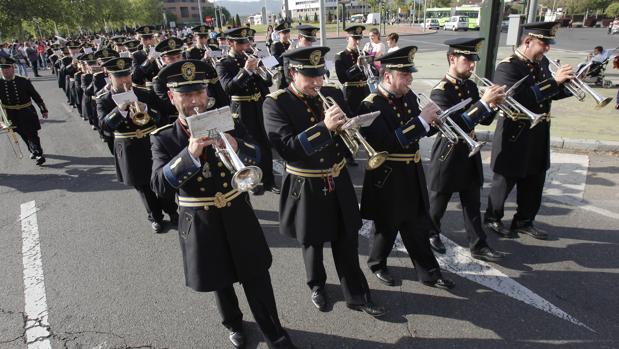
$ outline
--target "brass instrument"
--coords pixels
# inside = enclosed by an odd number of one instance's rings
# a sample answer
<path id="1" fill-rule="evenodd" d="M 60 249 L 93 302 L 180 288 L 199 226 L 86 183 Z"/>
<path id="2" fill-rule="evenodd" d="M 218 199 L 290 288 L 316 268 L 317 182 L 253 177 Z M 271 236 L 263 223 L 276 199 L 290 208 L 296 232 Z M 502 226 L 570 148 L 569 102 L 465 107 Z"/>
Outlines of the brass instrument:
<path id="1" fill-rule="evenodd" d="M 455 144 L 461 139 L 467 144 L 470 150 L 468 156 L 471 157 L 478 153 L 485 144 L 487 142 L 479 142 L 474 139 L 461 128 L 449 115 L 456 111 L 461 109 L 470 103 L 472 100 L 470 97 L 443 111 L 439 107 L 438 121 L 432 125 L 439 130 L 447 139 L 450 143 Z M 417 95 L 418 99 L 418 103 L 421 109 L 431 104 L 436 105 L 430 98 L 423 94 L 419 93 Z"/>
<path id="2" fill-rule="evenodd" d="M 580 76 L 584 76 L 588 70 L 588 67 L 584 67 L 586 68 L 581 70 L 578 75 L 575 76 L 569 80 L 564 83 L 563 86 L 580 101 L 582 101 L 586 98 L 587 94 L 591 96 L 596 102 L 596 110 L 604 107 L 612 101 L 612 97 L 606 97 L 602 96 L 597 93 L 589 86 L 585 82 L 581 80 Z M 549 58 L 548 59 L 550 63 L 549 68 L 553 67 L 555 69 L 550 69 L 554 78 L 556 71 L 560 68 L 560 64 L 556 61 Z"/>
<path id="3" fill-rule="evenodd" d="M 6 133 L 10 144 L 15 156 L 19 159 L 23 159 L 23 154 L 21 150 L 17 136 L 14 130 L 15 128 L 8 119 L 8 116 L 3 108 L 0 104 L 0 133 Z"/>
<path id="4" fill-rule="evenodd" d="M 377 152 L 360 133 L 359 128 L 350 128 L 342 130 L 338 130 L 338 133 L 354 157 L 361 145 L 368 154 L 368 162 L 367 166 L 370 170 L 375 169 L 382 165 L 386 161 L 388 154 L 386 151 Z M 338 105 L 332 97 L 325 97 L 320 91 L 320 86 L 315 89 L 322 102 L 325 111 L 331 107 L 331 106 Z"/>
<path id="5" fill-rule="evenodd" d="M 361 59 L 362 63 L 357 64 L 367 78 L 367 83 L 371 93 L 375 92 L 378 86 L 378 78 L 374 74 L 371 68 L 369 61 L 369 57 L 365 53 L 365 51 L 361 50 L 357 44 L 356 49 Z"/>
<path id="6" fill-rule="evenodd" d="M 529 78 L 527 75 L 510 87 L 510 88 L 506 93 L 505 101 L 497 106 L 503 113 L 507 117 L 515 119 L 518 114 L 525 114 L 531 121 L 530 129 L 534 127 L 545 118 L 543 114 L 534 113 L 517 101 L 513 96 L 516 92 L 517 88 L 525 81 Z M 480 77 L 474 73 L 470 76 L 475 80 L 479 81 L 483 86 L 488 87 L 495 85 L 489 79 Z"/>
<path id="7" fill-rule="evenodd" d="M 269 75 L 270 75 L 272 80 L 278 80 L 281 78 L 281 74 L 279 70 L 271 71 L 273 70 L 266 68 L 263 64 L 262 66 L 260 65 L 261 61 L 261 58 L 257 56 L 253 53 L 247 53 L 246 51 L 242 51 L 248 59 L 250 58 L 254 58 L 258 60 L 258 64 L 257 66 L 256 73 L 264 80 L 268 80 Z M 257 51 L 253 50 L 251 51 L 255 52 Z"/>
<path id="8" fill-rule="evenodd" d="M 137 126 L 143 126 L 147 124 L 151 121 L 151 117 L 147 112 L 141 109 L 137 100 L 129 105 L 129 115 L 132 122 Z M 127 87 L 128 86 L 124 85 L 125 91 L 128 91 Z"/>

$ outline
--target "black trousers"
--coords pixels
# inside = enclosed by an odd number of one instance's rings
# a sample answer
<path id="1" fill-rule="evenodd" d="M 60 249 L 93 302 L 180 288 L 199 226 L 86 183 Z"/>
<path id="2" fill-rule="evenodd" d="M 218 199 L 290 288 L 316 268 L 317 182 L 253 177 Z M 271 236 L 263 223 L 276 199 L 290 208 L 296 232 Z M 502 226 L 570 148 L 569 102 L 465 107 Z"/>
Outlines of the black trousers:
<path id="1" fill-rule="evenodd" d="M 273 347 L 273 342 L 287 335 L 281 324 L 279 319 L 270 276 L 268 270 L 264 275 L 257 277 L 252 280 L 244 282 L 242 284 L 250 309 L 254 318 L 265 338 L 270 348 Z M 215 295 L 218 309 L 222 318 L 222 323 L 228 330 L 237 332 L 242 330 L 242 319 L 243 315 L 239 307 L 238 299 L 232 284 L 228 287 L 215 291 Z"/>
<path id="2" fill-rule="evenodd" d="M 480 188 L 476 186 L 473 188 L 469 188 L 468 190 L 459 192 L 460 201 L 461 203 L 465 229 L 469 244 L 470 250 L 480 249 L 487 246 L 486 241 L 486 235 L 481 225 L 480 200 Z M 433 232 L 437 234 L 440 232 L 440 222 L 443 217 L 449 202 L 453 193 L 448 193 L 429 191 L 430 213 L 430 217 L 434 225 L 439 231 Z"/>
<path id="3" fill-rule="evenodd" d="M 31 65 L 34 75 L 37 76 L 39 75 L 38 70 L 38 59 L 37 59 L 33 61 L 31 59 Z"/>
<path id="4" fill-rule="evenodd" d="M 371 300 L 369 288 L 367 281 L 360 267 L 358 253 L 358 236 L 355 234 L 347 234 L 351 236 L 344 235 L 335 240 L 331 241 L 331 246 L 334 262 L 345 300 L 347 304 L 356 305 L 364 304 Z M 302 251 L 306 272 L 307 280 L 307 284 L 312 291 L 325 286 L 327 278 L 323 263 L 323 243 L 316 244 L 302 244 Z M 342 222 L 340 231 L 344 232 L 343 224 Z"/>
<path id="5" fill-rule="evenodd" d="M 372 246 L 367 263 L 372 272 L 376 272 L 387 267 L 387 259 L 392 250 L 396 238 L 399 231 L 405 247 L 415 268 L 417 276 L 420 281 L 427 281 L 431 282 L 436 280 L 442 276 L 439 265 L 430 247 L 428 233 L 431 226 L 430 220 L 426 213 L 418 213 L 416 216 L 399 223 L 398 224 L 375 222 L 376 231 L 375 232 Z"/>
<path id="6" fill-rule="evenodd" d="M 546 176 L 546 171 L 537 174 L 529 175 L 523 178 L 514 178 L 506 177 L 498 173 L 494 173 L 491 189 L 488 199 L 487 209 L 485 213 L 484 220 L 489 222 L 502 220 L 504 214 L 504 207 L 505 201 L 515 185 L 517 188 L 517 210 L 512 221 L 511 228 L 527 226 L 532 224 L 541 206 L 542 195 Z"/>
<path id="7" fill-rule="evenodd" d="M 169 198 L 159 197 L 154 193 L 148 184 L 144 184 L 146 185 L 134 186 L 139 194 L 148 214 L 148 220 L 152 222 L 154 221 L 161 222 L 163 219 L 163 212 L 165 212 L 169 215 L 177 213 L 177 206 L 175 202 Z"/>
<path id="8" fill-rule="evenodd" d="M 19 134 L 22 139 L 27 146 L 29 152 L 36 156 L 43 156 L 43 151 L 41 145 L 39 136 L 37 131 L 26 132 L 22 131 L 19 128 L 14 131 Z"/>
<path id="9" fill-rule="evenodd" d="M 258 165 L 261 169 L 263 174 L 262 179 L 263 184 L 266 189 L 271 187 L 275 184 L 273 170 L 273 159 L 272 150 L 268 142 L 261 142 L 259 144 L 261 155 L 261 157 Z"/>

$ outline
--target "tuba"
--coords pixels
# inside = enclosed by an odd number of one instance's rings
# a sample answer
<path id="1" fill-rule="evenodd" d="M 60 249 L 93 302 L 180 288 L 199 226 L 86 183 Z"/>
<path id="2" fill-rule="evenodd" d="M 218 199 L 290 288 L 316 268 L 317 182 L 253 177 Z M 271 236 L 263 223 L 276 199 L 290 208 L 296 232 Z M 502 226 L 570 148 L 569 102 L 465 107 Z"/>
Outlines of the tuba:
<path id="1" fill-rule="evenodd" d="M 367 167 L 371 170 L 375 169 L 382 165 L 386 160 L 389 154 L 385 151 L 377 152 L 360 133 L 359 128 L 350 128 L 342 130 L 338 130 L 338 133 L 345 144 L 354 157 L 361 146 L 365 149 L 368 154 L 368 162 Z M 332 97 L 325 97 L 320 91 L 320 86 L 315 89 L 322 102 L 324 111 L 337 104 Z"/>
<path id="2" fill-rule="evenodd" d="M 445 136 L 450 143 L 455 144 L 460 139 L 464 140 L 470 150 L 468 156 L 471 157 L 478 153 L 485 144 L 487 142 L 479 142 L 474 139 L 461 128 L 449 115 L 456 111 L 461 109 L 470 103 L 472 100 L 470 97 L 444 111 L 439 108 L 438 122 L 432 125 L 436 128 Z M 418 103 L 421 109 L 430 104 L 435 104 L 430 98 L 423 94 L 419 93 L 417 95 L 418 99 Z"/>
<path id="3" fill-rule="evenodd" d="M 565 88 L 580 101 L 583 101 L 588 94 L 595 100 L 596 104 L 596 110 L 604 107 L 612 101 L 612 97 L 606 97 L 602 96 L 597 93 L 580 78 L 580 76 L 584 76 L 588 70 L 589 66 L 588 64 L 584 69 L 581 70 L 579 74 L 564 83 Z M 549 67 L 554 78 L 556 72 L 560 67 L 559 62 L 548 58 L 550 63 Z"/>

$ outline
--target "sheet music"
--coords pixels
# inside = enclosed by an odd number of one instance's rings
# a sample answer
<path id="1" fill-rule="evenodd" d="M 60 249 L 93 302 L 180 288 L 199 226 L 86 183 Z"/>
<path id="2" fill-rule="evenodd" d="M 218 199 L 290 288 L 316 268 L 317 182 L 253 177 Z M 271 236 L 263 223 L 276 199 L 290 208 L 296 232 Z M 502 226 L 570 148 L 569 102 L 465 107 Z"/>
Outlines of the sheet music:
<path id="1" fill-rule="evenodd" d="M 118 107 L 119 106 L 123 104 L 138 101 L 138 99 L 133 90 L 128 90 L 130 91 L 114 94 L 112 94 L 112 98 Z"/>
<path id="2" fill-rule="evenodd" d="M 261 60 L 262 62 L 266 68 L 270 69 L 278 65 L 279 65 L 279 61 L 273 56 L 270 56 L 266 57 Z"/>
<path id="3" fill-rule="evenodd" d="M 203 137 L 213 137 L 215 129 L 224 132 L 234 129 L 234 125 L 229 106 L 226 106 L 221 108 L 194 115 L 186 118 L 191 135 L 196 138 Z"/>

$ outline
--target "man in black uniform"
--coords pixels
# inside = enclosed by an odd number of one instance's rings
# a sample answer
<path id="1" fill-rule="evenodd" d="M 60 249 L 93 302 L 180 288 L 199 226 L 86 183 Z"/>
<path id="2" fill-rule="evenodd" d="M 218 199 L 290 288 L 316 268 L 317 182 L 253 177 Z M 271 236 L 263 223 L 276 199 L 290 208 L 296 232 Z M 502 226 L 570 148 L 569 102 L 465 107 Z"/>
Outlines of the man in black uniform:
<path id="1" fill-rule="evenodd" d="M 273 29 L 279 33 L 279 41 L 274 43 L 271 47 L 271 53 L 279 62 L 278 69 L 282 75 L 278 88 L 281 89 L 285 88 L 289 85 L 285 77 L 284 79 L 284 61 L 282 55 L 285 52 L 289 49 L 291 44 L 289 40 L 290 36 L 290 26 L 288 22 L 284 21 Z"/>
<path id="2" fill-rule="evenodd" d="M 248 195 L 232 188 L 230 182 L 233 174 L 222 163 L 215 153 L 214 142 L 222 147 L 221 140 L 191 137 L 185 118 L 196 113 L 195 108 L 200 112 L 206 111 L 208 97 L 205 82 L 206 64 L 201 61 L 190 60 L 176 63 L 165 67 L 160 73 L 168 82 L 170 99 L 179 111 L 179 118 L 173 123 L 156 130 L 151 136 L 153 160 L 151 186 L 158 194 L 177 193 L 180 206 L 179 236 L 184 263 L 186 285 L 198 292 L 215 292 L 218 308 L 223 320 L 223 325 L 231 331 L 229 338 L 235 347 L 242 347 L 245 343 L 242 325 L 242 316 L 233 284 L 239 281 L 242 285 L 252 313 L 270 348 L 295 348 L 279 320 L 268 269 L 272 262 L 272 257 L 257 218 L 249 201 Z M 257 147 L 226 134 L 231 145 L 246 164 L 254 164 L 260 153 Z"/>
<path id="3" fill-rule="evenodd" d="M 360 113 L 380 111 L 380 116 L 368 127 L 363 129 L 363 133 L 372 147 L 379 152 L 384 151 L 388 152 L 387 160 L 378 168 L 366 170 L 364 179 L 361 204 L 361 214 L 363 218 L 373 220 L 376 227 L 372 246 L 367 263 L 370 269 L 381 282 L 389 286 L 395 286 L 395 281 L 387 269 L 387 260 L 399 230 L 403 242 L 415 267 L 418 278 L 426 285 L 444 288 L 451 288 L 455 285 L 451 280 L 443 278 L 437 261 L 433 254 L 428 241 L 428 232 L 431 227 L 428 211 L 428 196 L 424 172 L 422 167 L 418 140 L 430 133 L 430 126 L 436 119 L 437 106 L 429 104 L 421 111 L 417 101 L 418 97 L 409 89 L 413 79 L 412 73 L 417 71 L 414 65 L 414 57 L 417 50 L 417 46 L 407 46 L 380 57 L 382 68 L 381 81 L 376 92 L 369 95 L 361 104 Z"/>
<path id="4" fill-rule="evenodd" d="M 306 47 L 312 47 L 317 40 L 316 34 L 320 29 L 311 25 L 300 25 L 296 27 L 298 34 L 297 48 Z M 292 81 L 288 69 L 288 62 L 285 57 L 283 60 L 283 74 L 282 79 L 286 79 L 286 86 Z M 327 76 L 329 73 L 327 71 Z"/>
<path id="5" fill-rule="evenodd" d="M 134 74 L 143 76 L 145 72 L 155 71 L 158 73 L 161 69 L 167 65 L 183 60 L 182 51 L 183 41 L 176 37 L 171 37 L 160 42 L 155 48 L 156 53 L 159 57 L 152 56 L 140 66 L 134 70 Z M 165 79 L 158 75 L 152 78 L 152 89 L 161 101 L 161 113 L 167 115 L 170 121 L 174 121 L 178 113 L 168 97 Z M 143 79 L 133 76 L 134 83 Z M 149 83 L 146 81 L 145 86 L 150 89 Z M 141 87 L 145 85 L 137 84 Z"/>
<path id="6" fill-rule="evenodd" d="M 357 111 L 362 101 L 371 93 L 367 83 L 368 78 L 364 73 L 360 66 L 361 62 L 359 55 L 360 51 L 359 44 L 365 27 L 360 25 L 355 25 L 345 29 L 348 34 L 346 49 L 337 53 L 334 60 L 336 72 L 338 79 L 343 86 L 346 99 L 351 110 Z M 375 76 L 378 74 L 372 64 L 369 64 Z"/>
<path id="7" fill-rule="evenodd" d="M 358 230 L 362 226 L 355 191 L 345 165 L 346 146 L 336 131 L 351 113 L 344 100 L 340 90 L 334 87 L 323 87 L 324 55 L 329 51 L 328 47 L 312 47 L 292 50 L 284 54 L 289 61 L 293 81 L 288 88 L 279 90 L 269 95 L 264 104 L 265 124 L 271 142 L 286 163 L 280 202 L 280 233 L 295 238 L 301 245 L 312 302 L 321 311 L 327 311 L 328 303 L 325 287 L 326 275 L 323 263 L 323 243 L 330 242 L 337 271 L 346 303 L 349 308 L 377 316 L 385 315 L 385 309 L 372 303 L 367 281 L 359 265 L 358 248 Z M 316 90 L 334 99 L 337 104 L 325 110 Z"/>
<path id="8" fill-rule="evenodd" d="M 48 111 L 41 97 L 34 87 L 29 79 L 15 75 L 15 60 L 9 57 L 0 56 L 0 68 L 2 77 L 0 80 L 0 96 L 1 108 L 4 109 L 7 118 L 11 125 L 0 125 L 0 127 L 14 127 L 14 131 L 19 134 L 26 144 L 31 155 L 30 158 L 35 160 L 37 165 L 42 165 L 46 160 L 44 156 L 39 137 L 38 132 L 41 128 L 37 113 L 32 104 L 33 99 L 39 108 L 44 119 L 48 119 Z"/>
<path id="9" fill-rule="evenodd" d="M 150 49 L 156 47 L 156 42 L 153 36 L 155 30 L 155 26 L 145 25 L 140 27 L 136 29 L 136 33 L 140 40 L 141 48 L 134 52 L 132 56 L 133 59 L 132 64 L 132 72 L 135 72 L 136 68 L 144 63 L 148 58 L 149 52 L 150 54 Z M 151 75 L 153 76 L 146 76 L 145 79 L 147 81 L 151 81 L 156 74 Z"/>
<path id="10" fill-rule="evenodd" d="M 499 118 L 494 135 L 491 163 L 494 174 L 484 220 L 487 228 L 503 236 L 511 236 L 516 233 L 526 234 L 538 239 L 547 239 L 547 234 L 532 225 L 541 205 L 542 194 L 547 170 L 550 165 L 550 110 L 552 101 L 570 96 L 562 85 L 574 76 L 571 65 L 564 65 L 553 75 L 549 69 L 549 60 L 544 56 L 554 42 L 555 34 L 559 26 L 556 21 L 522 24 L 523 35 L 519 46 L 514 53 L 499 63 L 495 73 L 495 83 L 509 87 L 524 77 L 529 77 L 514 97 L 517 101 L 534 113 L 544 114 L 544 120 L 531 129 L 531 120 L 524 114 L 516 115 L 512 118 Z M 504 214 L 504 202 L 514 186 L 517 186 L 517 209 L 509 230 L 504 227 L 501 221 Z"/>
<path id="11" fill-rule="evenodd" d="M 68 102 L 72 107 L 77 108 L 77 104 L 75 90 L 75 83 L 74 76 L 78 69 L 77 64 L 77 58 L 80 54 L 80 50 L 81 46 L 80 42 L 73 40 L 66 42 L 67 49 L 69 49 L 70 55 L 63 59 L 64 68 L 65 86 L 65 93 L 67 97 Z M 68 58 L 72 58 L 69 60 Z"/>
<path id="12" fill-rule="evenodd" d="M 106 130 L 100 127 L 97 112 L 97 107 L 96 102 L 97 96 L 101 96 L 108 92 L 110 87 L 106 79 L 108 75 L 104 68 L 100 67 L 103 63 L 111 59 L 119 56 L 118 52 L 105 47 L 93 53 L 97 62 L 96 67 L 92 68 L 93 73 L 92 82 L 87 87 L 84 95 L 91 96 L 92 100 L 93 113 L 100 137 L 107 145 L 112 155 L 114 154 L 114 150 L 113 133 Z"/>
<path id="13" fill-rule="evenodd" d="M 157 233 L 162 232 L 163 211 L 167 212 L 173 225 L 178 222 L 177 206 L 172 200 L 159 199 L 149 186 L 151 174 L 152 161 L 150 149 L 149 133 L 155 130 L 159 123 L 166 124 L 165 120 L 160 120 L 157 114 L 146 106 L 156 103 L 151 100 L 154 96 L 139 89 L 133 90 L 138 99 L 136 103 L 124 103 L 118 106 L 113 99 L 114 94 L 126 92 L 132 89 L 130 72 L 131 64 L 131 58 L 125 57 L 119 57 L 107 61 L 103 66 L 110 75 L 111 85 L 110 90 L 97 98 L 97 111 L 101 127 L 106 131 L 114 133 L 114 155 L 118 180 L 128 186 L 132 186 L 138 191 L 146 209 L 153 230 Z"/>
<path id="14" fill-rule="evenodd" d="M 464 224 L 468 239 L 471 254 L 474 258 L 495 262 L 500 260 L 504 255 L 493 250 L 488 244 L 482 226 L 480 208 L 480 191 L 484 181 L 481 157 L 479 152 L 469 157 L 471 150 L 463 138 L 459 138 L 455 144 L 442 135 L 438 135 L 432 148 L 429 176 L 430 198 L 430 216 L 435 227 L 440 230 L 441 221 L 453 192 L 458 192 L 463 210 Z M 461 110 L 449 115 L 453 121 L 474 140 L 474 127 L 479 123 L 486 125 L 491 124 L 496 113 L 493 109 L 503 101 L 505 91 L 503 86 L 494 85 L 485 89 L 484 93 L 480 98 L 477 85 L 469 79 L 479 58 L 478 54 L 483 38 L 461 38 L 444 41 L 449 48 L 447 52 L 449 71 L 446 75 L 432 91 L 430 97 L 442 111 L 470 97 L 472 101 Z M 446 253 L 438 231 L 432 231 L 430 235 L 430 244 L 437 253 Z"/>
<path id="15" fill-rule="evenodd" d="M 264 190 L 269 190 L 275 193 L 279 193 L 279 189 L 275 184 L 273 170 L 271 148 L 265 130 L 262 105 L 265 97 L 269 92 L 269 87 L 273 83 L 268 75 L 266 80 L 262 79 L 257 72 L 258 61 L 255 57 L 247 58 L 244 53 L 249 47 L 248 34 L 249 28 L 235 28 L 228 30 L 225 34 L 231 45 L 229 54 L 217 63 L 216 69 L 225 92 L 232 97 L 230 105 L 235 124 L 235 129 L 238 134 L 250 139 L 260 147 L 261 159 L 259 166 L 263 172 L 263 185 L 255 190 L 254 194 L 262 194 Z"/>

